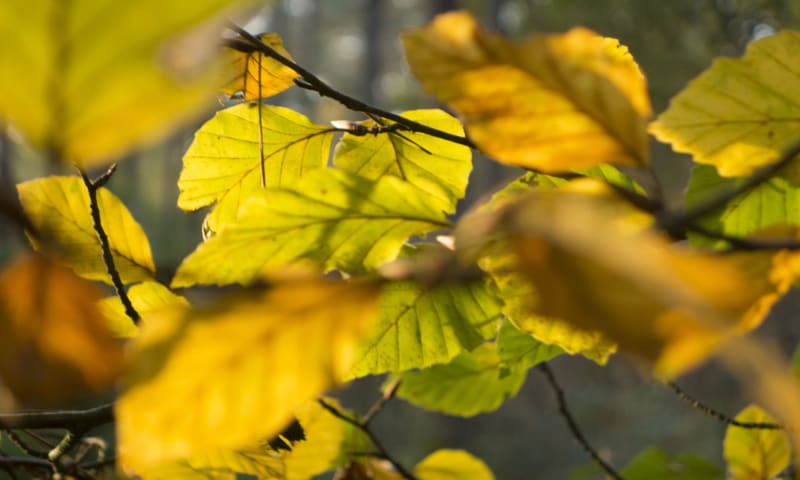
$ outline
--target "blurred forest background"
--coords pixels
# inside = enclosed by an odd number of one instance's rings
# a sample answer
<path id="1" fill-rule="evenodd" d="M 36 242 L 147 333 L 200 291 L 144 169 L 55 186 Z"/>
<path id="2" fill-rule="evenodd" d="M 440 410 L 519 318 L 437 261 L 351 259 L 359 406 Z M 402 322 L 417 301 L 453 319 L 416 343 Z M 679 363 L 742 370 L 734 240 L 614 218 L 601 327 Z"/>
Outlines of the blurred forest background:
<path id="1" fill-rule="evenodd" d="M 396 111 L 439 106 L 421 91 L 404 62 L 398 34 L 404 30 L 425 25 L 434 15 L 452 9 L 468 9 L 483 21 L 485 28 L 519 38 L 539 32 L 561 32 L 580 24 L 627 45 L 647 76 L 655 113 L 659 113 L 688 80 L 709 66 L 714 56 L 741 56 L 748 42 L 784 28 L 800 28 L 800 0 L 462 0 L 277 0 L 264 7 L 245 27 L 252 32 L 278 31 L 295 60 L 342 91 L 382 107 Z M 395 401 L 376 419 L 375 428 L 389 450 L 410 466 L 437 448 L 464 448 L 485 460 L 499 479 L 564 479 L 591 462 L 570 435 L 558 412 L 551 390 L 533 370 L 523 390 L 495 413 L 466 419 L 441 416 Z M 702 455 L 720 465 L 724 426 L 696 411 L 623 358 L 613 358 L 608 368 L 601 368 L 584 359 L 563 357 L 552 362 L 573 412 L 591 443 L 619 468 L 649 444 L 670 452 Z M 108 187 L 122 198 L 148 234 L 161 275 L 166 278 L 201 239 L 200 226 L 204 213 L 187 214 L 176 209 L 177 181 L 183 152 L 191 141 L 191 134 L 210 114 L 157 148 L 143 151 L 124 161 Z M 747 404 L 746 396 L 725 372 L 712 364 L 678 382 L 695 396 L 732 415 Z M 15 182 L 57 171 L 53 166 L 4 136 L 0 138 L 0 179 L 9 190 Z M 360 120 L 359 116 L 309 92 L 293 89 L 269 101 L 302 111 L 318 124 L 338 119 Z M 781 339 L 778 347 L 790 353 L 800 337 L 800 330 L 794 321 L 800 302 L 795 294 L 781 303 L 760 333 Z M 476 157 L 465 207 L 520 173 Z M 657 174 L 666 182 L 671 201 L 679 202 L 689 169 L 687 158 L 673 154 L 668 147 L 655 146 Z M 377 398 L 381 379 L 366 379 L 341 393 L 346 406 L 364 409 Z M 0 235 L 0 259 L 7 259 L 23 245 L 23 239 L 6 231 Z"/>

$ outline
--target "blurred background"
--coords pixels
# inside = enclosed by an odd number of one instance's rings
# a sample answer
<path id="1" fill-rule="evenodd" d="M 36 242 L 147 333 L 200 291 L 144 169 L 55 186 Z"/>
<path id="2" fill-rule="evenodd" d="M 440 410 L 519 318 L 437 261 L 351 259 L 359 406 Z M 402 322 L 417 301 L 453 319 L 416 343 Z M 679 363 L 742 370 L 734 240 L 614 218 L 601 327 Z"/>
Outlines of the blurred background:
<path id="1" fill-rule="evenodd" d="M 286 47 L 296 61 L 341 91 L 383 108 L 396 111 L 440 106 L 420 90 L 404 61 L 399 36 L 403 30 L 423 26 L 436 14 L 454 9 L 470 9 L 486 28 L 518 38 L 541 32 L 561 32 L 580 24 L 626 44 L 647 76 L 655 113 L 665 110 L 670 98 L 717 56 L 740 56 L 749 42 L 784 28 L 800 28 L 800 0 L 674 0 L 659 2 L 644 0 L 277 0 L 258 11 L 245 27 L 252 32 L 276 31 L 282 35 Z M 520 394 L 492 414 L 466 419 L 452 418 L 423 411 L 395 400 L 376 420 L 375 427 L 389 450 L 410 467 L 436 448 L 464 448 L 486 461 L 499 479 L 563 479 L 590 462 L 558 416 L 552 392 L 534 370 Z M 647 445 L 659 446 L 672 453 L 700 454 L 722 466 L 721 449 L 724 426 L 686 405 L 664 386 L 656 383 L 623 358 L 613 358 L 608 368 L 601 368 L 582 358 L 557 358 L 552 364 L 574 413 L 590 442 L 609 460 L 620 468 Z M 127 205 L 148 234 L 161 276 L 168 278 L 185 255 L 201 240 L 200 225 L 205 212 L 187 213 L 176 209 L 177 182 L 183 152 L 191 141 L 191 134 L 210 114 L 157 148 L 137 153 L 123 162 L 109 186 Z M 732 416 L 748 403 L 729 374 L 711 364 L 679 381 L 691 393 Z M 0 179 L 5 185 L 58 171 L 22 146 L 0 137 Z M 301 89 L 293 89 L 269 101 L 299 110 L 319 124 L 338 119 L 361 120 L 359 115 Z M 654 143 L 656 172 L 667 188 L 670 201 L 679 203 L 689 170 L 688 159 Z M 796 294 L 784 300 L 760 332 L 778 339 L 778 347 L 791 353 L 800 335 L 794 317 L 800 305 Z M 464 208 L 521 172 L 477 157 Z M 364 410 L 377 398 L 381 379 L 366 379 L 340 393 L 346 406 Z M 5 260 L 21 247 L 23 240 L 7 232 L 0 232 L 0 260 Z"/>

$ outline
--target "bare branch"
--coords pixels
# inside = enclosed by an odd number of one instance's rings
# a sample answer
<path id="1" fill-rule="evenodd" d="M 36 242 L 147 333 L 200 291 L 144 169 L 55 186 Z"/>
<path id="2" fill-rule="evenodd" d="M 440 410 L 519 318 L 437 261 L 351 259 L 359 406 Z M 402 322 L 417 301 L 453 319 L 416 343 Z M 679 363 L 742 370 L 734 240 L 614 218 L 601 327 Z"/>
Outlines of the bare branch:
<path id="1" fill-rule="evenodd" d="M 768 429 L 770 430 L 783 429 L 784 427 L 778 424 L 766 422 L 740 422 L 699 401 L 687 393 L 674 382 L 667 382 L 666 384 L 682 399 L 698 410 L 711 417 L 716 419 L 721 422 L 731 426 L 748 429 Z"/>
<path id="2" fill-rule="evenodd" d="M 9 414 L 0 414 L 0 428 L 7 429 L 41 429 L 58 428 L 63 429 L 86 430 L 114 421 L 114 404 L 108 404 L 85 410 L 43 411 L 26 412 Z"/>

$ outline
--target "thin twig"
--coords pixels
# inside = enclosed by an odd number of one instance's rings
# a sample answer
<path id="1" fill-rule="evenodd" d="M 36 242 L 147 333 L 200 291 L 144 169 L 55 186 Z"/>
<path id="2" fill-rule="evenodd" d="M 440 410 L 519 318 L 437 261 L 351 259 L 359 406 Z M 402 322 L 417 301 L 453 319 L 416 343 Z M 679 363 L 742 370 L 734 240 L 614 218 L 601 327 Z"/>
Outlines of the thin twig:
<path id="1" fill-rule="evenodd" d="M 781 249 L 794 250 L 800 249 L 800 239 L 789 238 L 773 239 L 751 239 L 732 236 L 719 232 L 708 229 L 701 225 L 695 223 L 688 226 L 688 230 L 694 231 L 701 234 L 706 237 L 725 241 L 729 243 L 729 248 L 721 250 L 719 253 L 724 253 L 740 251 L 781 250 Z"/>
<path id="2" fill-rule="evenodd" d="M 55 447 L 56 443 L 51 441 L 47 439 L 43 436 L 32 430 L 24 429 L 23 432 L 50 450 Z"/>
<path id="3" fill-rule="evenodd" d="M 29 457 L 0 457 L 0 468 L 29 468 L 44 469 L 50 471 L 52 466 L 48 460 Z"/>
<path id="4" fill-rule="evenodd" d="M 688 403 L 698 410 L 711 417 L 730 426 L 749 429 L 767 429 L 772 430 L 783 429 L 784 427 L 778 424 L 767 422 L 741 422 L 736 420 L 701 402 L 688 394 L 674 382 L 667 382 L 667 384 L 680 398 Z"/>
<path id="5" fill-rule="evenodd" d="M 260 165 L 261 188 L 266 188 L 266 176 L 265 167 L 264 146 L 263 131 L 262 108 L 262 64 L 261 66 L 262 55 L 257 55 L 257 64 L 258 72 L 257 76 L 258 86 L 257 84 L 258 92 L 257 114 L 258 126 L 258 142 Z M 245 71 L 245 79 L 247 74 Z"/>
<path id="6" fill-rule="evenodd" d="M 329 404 L 323 399 L 319 398 L 318 403 L 326 410 L 338 418 L 354 426 L 366 434 L 377 450 L 380 457 L 390 462 L 395 469 L 401 476 L 407 480 L 416 480 L 416 477 L 391 456 L 374 433 L 372 432 L 370 428 L 361 422 L 342 413 L 335 407 Z"/>
<path id="7" fill-rule="evenodd" d="M 608 475 L 617 480 L 623 480 L 623 477 L 610 464 L 603 460 L 594 448 L 589 443 L 578 426 L 567 405 L 564 393 L 557 381 L 553 372 L 550 368 L 547 363 L 540 363 L 538 366 L 539 371 L 544 375 L 555 394 L 557 401 L 560 414 L 565 420 L 573 437 L 575 438 L 584 450 Z"/>
<path id="8" fill-rule="evenodd" d="M 107 404 L 97 407 L 84 410 L 41 411 L 6 414 L 0 414 L 0 428 L 7 429 L 48 429 L 52 428 L 67 429 L 90 429 L 114 421 L 114 404 Z"/>
<path id="9" fill-rule="evenodd" d="M 294 82 L 302 88 L 313 90 L 321 96 L 335 100 L 351 110 L 374 115 L 390 120 L 402 125 L 412 132 L 424 133 L 451 142 L 474 148 L 474 144 L 466 137 L 452 134 L 411 120 L 394 113 L 375 107 L 355 98 L 338 91 L 327 84 L 314 74 L 289 59 L 256 37 L 237 25 L 230 23 L 229 28 L 240 35 L 242 39 L 227 40 L 225 44 L 230 48 L 248 53 L 249 51 L 256 50 L 289 68 L 298 74 L 302 80 Z"/>
<path id="10" fill-rule="evenodd" d="M 396 377 L 384 390 L 382 396 L 374 403 L 362 419 L 362 424 L 367 427 L 374 418 L 395 395 L 399 387 L 401 381 L 401 377 Z"/>
<path id="11" fill-rule="evenodd" d="M 89 201 L 90 211 L 95 231 L 98 237 L 102 251 L 103 260 L 117 295 L 120 299 L 124 307 L 126 315 L 133 321 L 133 323 L 138 325 L 141 317 L 132 304 L 125 289 L 119 273 L 115 265 L 110 246 L 109 240 L 101 222 L 101 218 L 97 196 L 97 192 L 100 187 L 106 183 L 117 167 L 113 164 L 104 174 L 94 181 L 90 179 L 83 170 L 80 170 L 80 174 L 89 195 Z"/>

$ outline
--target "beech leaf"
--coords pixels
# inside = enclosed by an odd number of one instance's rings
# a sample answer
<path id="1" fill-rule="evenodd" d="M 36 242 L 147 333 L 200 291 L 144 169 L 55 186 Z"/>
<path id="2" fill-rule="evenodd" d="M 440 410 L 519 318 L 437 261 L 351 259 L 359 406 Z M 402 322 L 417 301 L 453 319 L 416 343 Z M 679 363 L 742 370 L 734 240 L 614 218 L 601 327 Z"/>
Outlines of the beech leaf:
<path id="1" fill-rule="evenodd" d="M 699 457 L 683 455 L 672 458 L 665 452 L 655 447 L 651 447 L 641 452 L 620 472 L 623 478 L 633 480 L 649 480 L 653 479 L 668 480 L 718 480 L 724 477 L 723 472 L 716 466 L 707 460 Z"/>
<path id="2" fill-rule="evenodd" d="M 728 426 L 723 445 L 723 452 L 728 468 L 728 478 L 732 480 L 752 480 L 759 479 L 768 480 L 774 478 L 780 472 L 786 468 L 792 460 L 791 447 L 787 434 L 782 430 L 758 429 L 739 428 L 734 426 Z M 750 405 L 739 413 L 734 419 L 740 422 L 774 423 L 774 419 L 760 408 L 754 405 Z"/>
<path id="3" fill-rule="evenodd" d="M 300 76 L 290 68 L 271 58 L 257 51 L 243 51 L 229 47 L 228 55 L 231 72 L 236 72 L 233 80 L 222 89 L 228 95 L 242 94 L 242 98 L 247 101 L 257 100 L 270 97 L 282 92 L 294 85 L 294 80 Z M 265 44 L 269 46 L 288 59 L 292 60 L 291 55 L 284 49 L 282 38 L 276 33 L 263 33 L 257 37 Z"/>
<path id="4" fill-rule="evenodd" d="M 494 480 L 493 474 L 481 460 L 462 450 L 441 449 L 436 451 L 424 459 L 415 467 L 414 472 L 419 480 Z"/>
<path id="5" fill-rule="evenodd" d="M 127 291 L 127 295 L 136 311 L 144 318 L 162 309 L 167 309 L 184 306 L 188 306 L 188 301 L 182 296 L 175 294 L 162 284 L 152 281 L 147 281 L 131 286 Z M 117 295 L 102 299 L 98 303 L 98 307 L 106 318 L 110 329 L 114 336 L 120 338 L 134 337 L 138 335 L 139 329 L 125 312 L 125 308 Z"/>

